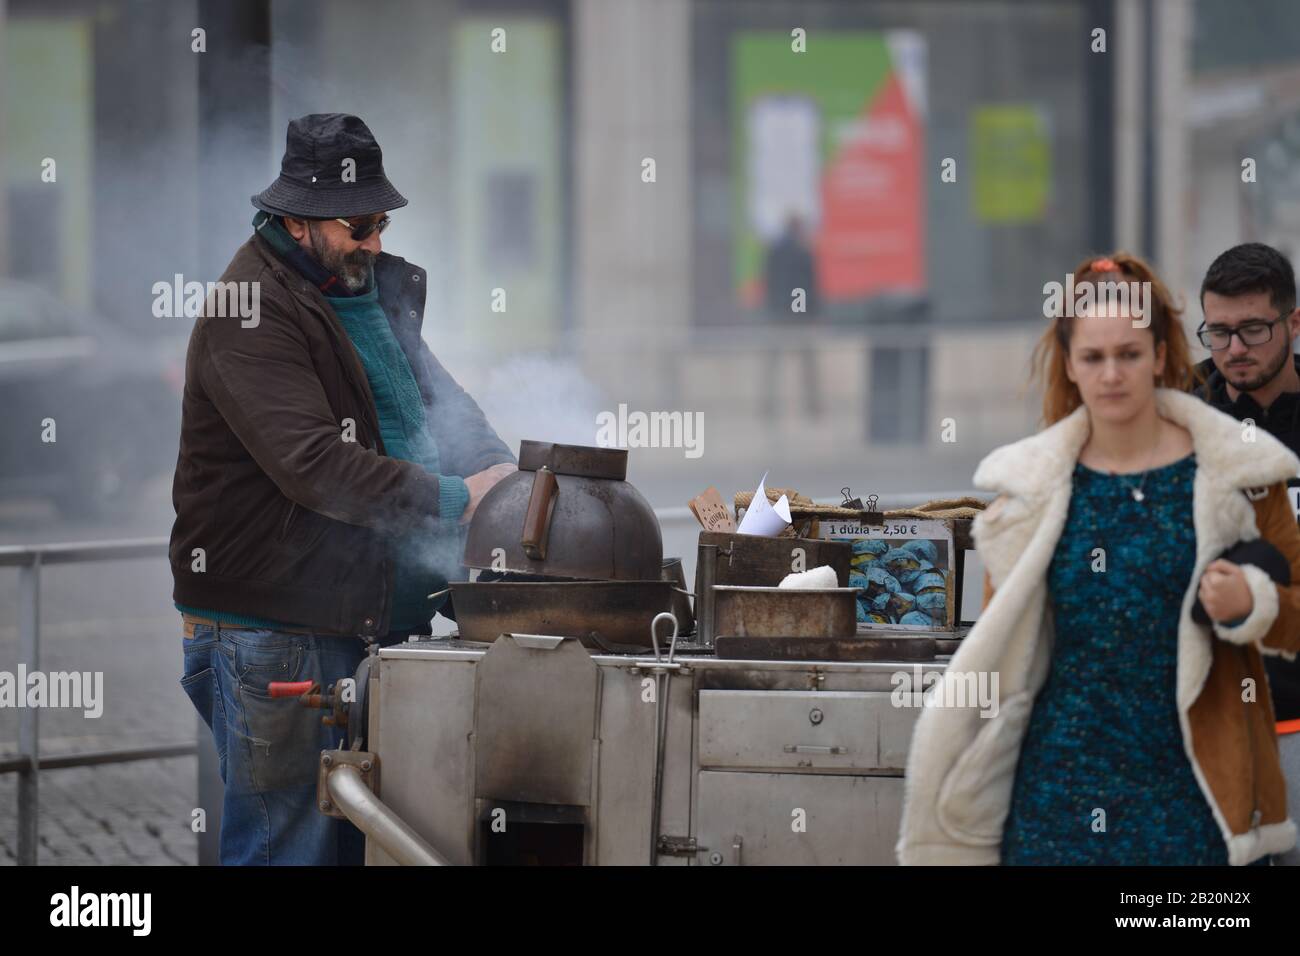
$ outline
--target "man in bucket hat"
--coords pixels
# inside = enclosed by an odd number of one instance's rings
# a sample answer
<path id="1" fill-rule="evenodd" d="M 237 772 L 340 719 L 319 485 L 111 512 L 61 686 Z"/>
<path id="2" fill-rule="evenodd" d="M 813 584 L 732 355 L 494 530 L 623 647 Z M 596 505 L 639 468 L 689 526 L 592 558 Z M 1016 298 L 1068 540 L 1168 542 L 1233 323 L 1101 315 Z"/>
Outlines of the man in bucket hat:
<path id="1" fill-rule="evenodd" d="M 342 731 L 321 725 L 322 711 L 303 708 L 294 697 L 271 697 L 270 683 L 316 681 L 323 688 L 353 676 L 370 646 L 431 632 L 430 619 L 441 606 L 427 597 L 459 576 L 463 528 L 487 490 L 515 468 L 515 460 L 476 404 L 439 363 L 421 337 L 426 271 L 380 249 L 389 211 L 408 204 L 385 176 L 380 147 L 359 117 L 313 113 L 290 122 L 280 176 L 254 198 L 254 231 L 221 276 L 222 283 L 251 283 L 259 313 L 253 322 L 223 317 L 212 299 L 192 330 L 187 357 L 180 448 L 172 492 L 177 515 L 170 544 L 175 603 L 183 617 L 184 675 L 180 683 L 213 733 L 225 787 L 220 845 L 223 864 L 360 864 L 363 844 L 356 827 L 322 814 L 315 803 L 319 752 L 341 746 Z"/>

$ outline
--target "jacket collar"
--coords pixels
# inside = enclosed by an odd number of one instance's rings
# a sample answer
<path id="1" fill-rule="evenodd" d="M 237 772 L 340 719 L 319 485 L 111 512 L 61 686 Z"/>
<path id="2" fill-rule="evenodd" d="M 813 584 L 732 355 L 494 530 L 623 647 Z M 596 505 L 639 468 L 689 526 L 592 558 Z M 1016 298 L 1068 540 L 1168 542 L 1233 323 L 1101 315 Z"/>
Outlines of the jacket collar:
<path id="1" fill-rule="evenodd" d="M 298 244 L 285 229 L 281 217 L 259 210 L 252 220 L 255 231 L 272 251 L 303 278 L 315 285 L 325 296 L 336 298 L 358 297 L 369 294 L 375 287 L 376 277 L 373 271 L 365 288 L 355 292 L 349 289 L 343 280 L 324 266 Z M 387 255 L 381 252 L 380 257 Z"/>
<path id="2" fill-rule="evenodd" d="M 1204 376 L 1205 382 L 1198 392 L 1209 404 L 1239 420 L 1250 418 L 1258 422 L 1267 422 L 1266 426 L 1271 433 L 1284 432 L 1284 439 L 1292 444 L 1296 442 L 1296 426 L 1300 418 L 1300 392 L 1282 392 L 1266 410 L 1247 392 L 1239 393 L 1235 400 L 1230 397 L 1227 390 L 1227 381 L 1214 363 L 1212 358 L 1206 358 L 1197 367 Z M 1296 370 L 1300 374 L 1300 355 L 1294 355 L 1293 360 Z"/>
<path id="3" fill-rule="evenodd" d="M 1280 441 L 1259 427 L 1254 431 L 1254 444 L 1243 443 L 1241 423 L 1210 406 L 1199 397 L 1173 389 L 1158 388 L 1154 393 L 1158 414 L 1190 431 L 1198 464 L 1230 488 L 1252 488 L 1295 477 L 1300 470 L 1300 460 Z M 972 480 L 977 488 L 1035 499 L 1068 484 L 1081 450 L 1091 431 L 1087 408 L 1081 406 L 1065 418 L 1041 432 L 993 451 L 981 462 Z"/>
<path id="4" fill-rule="evenodd" d="M 426 406 L 435 402 L 434 385 L 428 373 L 428 357 L 421 338 L 426 298 L 427 271 L 400 257 L 381 251 L 374 264 L 374 281 L 378 288 L 378 301 L 398 342 L 411 366 Z M 289 268 L 261 232 L 255 232 L 250 241 L 251 247 L 288 291 L 309 308 L 331 332 L 356 390 L 373 406 L 373 400 L 361 361 L 340 321 L 321 290 Z"/>
<path id="5" fill-rule="evenodd" d="M 1227 381 L 1214 362 L 1213 358 L 1209 357 L 1198 363 L 1196 369 L 1205 383 L 1196 391 L 1217 409 L 1233 403 L 1227 393 Z M 1292 358 L 1295 369 L 1300 373 L 1300 355 L 1293 353 Z M 1300 396 L 1300 392 L 1283 392 L 1278 399 Z"/>
<path id="6" fill-rule="evenodd" d="M 426 270 L 390 253 L 381 252 L 376 259 L 374 267 L 374 281 L 379 290 L 379 302 L 400 340 L 409 338 L 412 332 L 417 341 L 422 330 L 427 282 Z M 297 291 L 304 298 L 326 313 L 331 311 L 324 293 L 310 283 L 294 284 L 291 279 L 304 279 L 295 269 L 288 275 L 284 269 L 291 268 L 276 252 L 271 242 L 260 232 L 255 232 L 251 241 L 251 247 L 291 292 Z"/>

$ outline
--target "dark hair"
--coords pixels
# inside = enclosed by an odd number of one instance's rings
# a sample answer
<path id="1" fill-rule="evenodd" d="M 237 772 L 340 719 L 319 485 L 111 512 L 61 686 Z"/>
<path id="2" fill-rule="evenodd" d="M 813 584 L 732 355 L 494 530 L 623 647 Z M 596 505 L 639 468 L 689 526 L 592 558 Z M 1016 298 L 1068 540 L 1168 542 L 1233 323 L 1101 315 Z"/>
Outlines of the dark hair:
<path id="1" fill-rule="evenodd" d="M 1200 299 L 1202 307 L 1206 291 L 1227 297 L 1235 297 L 1268 291 L 1271 305 L 1285 317 L 1295 309 L 1297 295 L 1294 271 L 1288 259 L 1275 249 L 1262 243 L 1246 243 L 1232 247 L 1218 256 L 1209 267 L 1201 286 Z"/>

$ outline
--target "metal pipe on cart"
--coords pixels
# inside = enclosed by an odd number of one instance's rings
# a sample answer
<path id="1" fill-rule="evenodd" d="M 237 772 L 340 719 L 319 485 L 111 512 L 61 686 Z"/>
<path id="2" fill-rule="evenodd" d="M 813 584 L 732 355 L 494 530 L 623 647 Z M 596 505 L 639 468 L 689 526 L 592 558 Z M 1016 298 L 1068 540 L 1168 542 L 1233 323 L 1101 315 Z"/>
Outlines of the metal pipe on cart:
<path id="1" fill-rule="evenodd" d="M 716 564 L 719 554 L 718 545 L 699 544 L 697 562 L 697 583 L 695 599 L 695 611 L 697 634 L 697 639 L 701 644 L 710 645 L 714 642 L 714 594 L 712 589 L 716 581 Z"/>
<path id="2" fill-rule="evenodd" d="M 650 866 L 657 866 L 666 739 L 668 696 L 671 672 L 679 666 L 673 660 L 678 633 L 678 624 L 675 616 L 670 612 L 661 612 L 652 620 L 651 633 L 655 659 L 656 702 L 654 798 L 652 804 Z M 667 660 L 661 659 L 657 634 L 657 625 L 664 617 L 672 621 L 673 629 Z"/>
<path id="3" fill-rule="evenodd" d="M 372 839 L 399 865 L 445 866 L 450 864 L 414 830 L 373 794 L 363 781 L 360 772 L 351 765 L 339 765 L 330 771 L 327 781 L 328 794 L 337 808 L 368 837 Z"/>

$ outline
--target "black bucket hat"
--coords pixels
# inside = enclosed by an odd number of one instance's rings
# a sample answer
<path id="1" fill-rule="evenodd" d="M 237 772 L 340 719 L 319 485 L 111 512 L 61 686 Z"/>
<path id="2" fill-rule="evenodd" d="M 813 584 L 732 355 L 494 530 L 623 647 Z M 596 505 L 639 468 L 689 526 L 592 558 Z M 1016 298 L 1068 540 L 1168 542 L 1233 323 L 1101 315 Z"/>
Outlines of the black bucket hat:
<path id="1" fill-rule="evenodd" d="M 338 113 L 308 114 L 289 122 L 280 175 L 267 189 L 250 198 L 254 206 L 274 215 L 308 219 L 346 218 L 383 212 L 405 206 L 408 202 L 391 184 L 384 173 L 381 150 L 369 128 L 356 116 Z M 347 159 L 355 161 L 355 181 L 344 179 Z"/>

